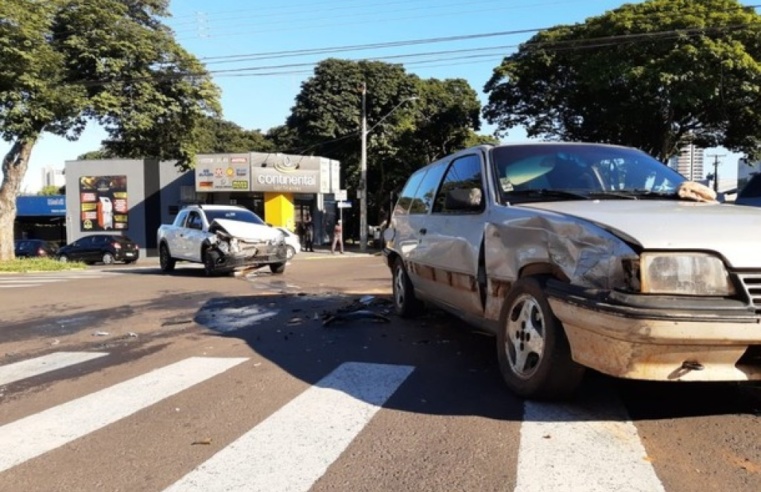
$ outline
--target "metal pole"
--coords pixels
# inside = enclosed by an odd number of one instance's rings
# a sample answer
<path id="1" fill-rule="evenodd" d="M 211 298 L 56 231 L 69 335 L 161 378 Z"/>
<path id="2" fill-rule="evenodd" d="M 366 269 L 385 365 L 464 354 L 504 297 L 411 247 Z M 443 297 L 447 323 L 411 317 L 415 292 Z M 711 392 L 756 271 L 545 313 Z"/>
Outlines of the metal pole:
<path id="1" fill-rule="evenodd" d="M 363 82 L 362 89 L 362 100 L 361 117 L 362 121 L 361 136 L 361 161 L 360 166 L 361 170 L 360 183 L 360 251 L 364 253 L 367 249 L 367 129 L 366 106 L 366 86 Z"/>

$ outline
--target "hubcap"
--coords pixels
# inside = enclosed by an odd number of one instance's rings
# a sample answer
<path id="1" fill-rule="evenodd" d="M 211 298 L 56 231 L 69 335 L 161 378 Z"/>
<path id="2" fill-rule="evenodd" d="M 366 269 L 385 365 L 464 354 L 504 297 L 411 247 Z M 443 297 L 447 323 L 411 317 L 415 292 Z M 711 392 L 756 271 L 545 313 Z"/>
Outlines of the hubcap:
<path id="1" fill-rule="evenodd" d="M 523 379 L 528 379 L 536 372 L 544 354 L 546 330 L 544 317 L 540 306 L 535 298 L 528 294 L 522 294 L 513 304 L 504 328 L 507 333 L 505 340 L 505 349 L 510 366 L 515 375 Z"/>

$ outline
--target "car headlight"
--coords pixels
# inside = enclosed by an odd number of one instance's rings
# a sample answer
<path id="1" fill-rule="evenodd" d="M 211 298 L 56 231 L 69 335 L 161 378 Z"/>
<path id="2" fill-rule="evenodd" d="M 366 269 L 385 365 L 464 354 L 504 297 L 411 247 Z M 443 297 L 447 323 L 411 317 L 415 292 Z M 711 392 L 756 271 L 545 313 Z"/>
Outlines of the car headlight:
<path id="1" fill-rule="evenodd" d="M 642 293 L 702 296 L 731 296 L 735 294 L 735 290 L 728 273 L 722 260 L 715 256 L 703 253 L 643 253 L 640 258 L 640 284 Z"/>

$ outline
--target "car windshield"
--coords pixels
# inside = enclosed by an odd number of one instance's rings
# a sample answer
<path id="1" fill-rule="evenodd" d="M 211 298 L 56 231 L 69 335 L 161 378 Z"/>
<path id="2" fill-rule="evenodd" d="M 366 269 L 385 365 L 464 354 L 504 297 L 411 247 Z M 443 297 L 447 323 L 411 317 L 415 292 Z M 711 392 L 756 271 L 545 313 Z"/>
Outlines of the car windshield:
<path id="1" fill-rule="evenodd" d="M 601 198 L 616 199 L 624 198 L 635 199 L 654 197 L 676 196 L 677 187 L 686 179 L 677 172 L 643 152 L 634 149 L 605 145 L 583 144 L 527 144 L 496 147 L 492 150 L 492 158 L 499 191 L 504 202 L 515 202 Z"/>
<path id="2" fill-rule="evenodd" d="M 206 209 L 205 211 L 207 219 L 210 223 L 217 219 L 223 219 L 232 220 L 256 224 L 262 225 L 266 224 L 258 216 L 249 210 L 241 209 L 230 209 L 214 210 Z"/>

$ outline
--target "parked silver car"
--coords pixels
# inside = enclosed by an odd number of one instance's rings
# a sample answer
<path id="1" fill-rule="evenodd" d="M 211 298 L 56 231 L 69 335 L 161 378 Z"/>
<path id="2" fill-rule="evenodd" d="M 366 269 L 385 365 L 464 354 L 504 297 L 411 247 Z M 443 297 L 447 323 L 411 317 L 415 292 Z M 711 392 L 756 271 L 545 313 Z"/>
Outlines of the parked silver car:
<path id="1" fill-rule="evenodd" d="M 533 398 L 561 398 L 573 393 L 587 367 L 618 377 L 661 381 L 760 380 L 761 372 L 761 236 L 748 231 L 761 231 L 761 210 L 749 207 L 726 207 L 715 202 L 711 190 L 691 181 L 644 153 L 630 148 L 599 144 L 545 143 L 474 147 L 449 156 L 415 172 L 403 188 L 384 236 L 384 255 L 392 272 L 395 309 L 402 317 L 417 314 L 426 300 L 496 335 L 500 369 L 508 386 L 517 394 Z"/>

